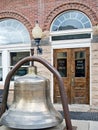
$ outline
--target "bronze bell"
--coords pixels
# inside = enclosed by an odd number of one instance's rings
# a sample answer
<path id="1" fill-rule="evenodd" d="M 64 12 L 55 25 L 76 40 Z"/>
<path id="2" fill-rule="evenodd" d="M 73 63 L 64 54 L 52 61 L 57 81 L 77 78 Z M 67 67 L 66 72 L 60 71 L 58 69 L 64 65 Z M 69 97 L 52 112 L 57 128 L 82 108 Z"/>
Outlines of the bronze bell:
<path id="1" fill-rule="evenodd" d="M 12 104 L 6 112 L 2 115 L 1 120 L 1 124 L 10 128 L 25 129 L 42 129 L 54 127 L 62 123 L 63 122 L 63 118 L 60 113 L 56 111 L 56 110 L 53 106 L 50 97 L 50 91 L 49 80 L 43 77 L 37 75 L 33 73 L 32 75 L 32 68 L 29 68 L 30 70 L 29 74 L 26 75 L 16 79 L 14 83 L 14 99 Z M 34 66 L 33 69 L 35 69 Z"/>

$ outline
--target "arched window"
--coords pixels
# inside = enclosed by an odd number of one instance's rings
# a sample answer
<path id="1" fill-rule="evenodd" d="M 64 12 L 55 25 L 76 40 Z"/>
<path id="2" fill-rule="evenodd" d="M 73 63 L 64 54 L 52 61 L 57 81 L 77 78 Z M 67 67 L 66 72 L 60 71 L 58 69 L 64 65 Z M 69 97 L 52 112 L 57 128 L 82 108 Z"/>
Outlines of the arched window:
<path id="1" fill-rule="evenodd" d="M 15 19 L 9 19 L 5 18 L 7 19 L 1 19 L 0 22 L 0 81 L 1 81 L 5 82 L 4 81 L 9 70 L 12 69 L 15 64 L 20 60 L 25 57 L 29 56 L 30 54 L 30 48 L 31 44 L 30 35 L 27 29 L 24 24 L 19 21 Z M 28 68 L 29 63 L 27 63 L 25 64 L 19 68 L 19 69 L 12 78 L 13 81 L 15 77 L 20 76 L 27 74 Z"/>
<path id="2" fill-rule="evenodd" d="M 92 29 L 91 31 L 92 26 L 89 18 L 83 13 L 79 11 L 74 10 L 71 10 L 67 11 L 61 14 L 55 18 L 51 26 L 50 33 L 51 31 L 51 41 L 67 40 L 80 39 L 90 39 L 91 37 L 91 33 Z"/>
<path id="3" fill-rule="evenodd" d="M 68 11 L 61 14 L 56 18 L 52 24 L 51 32 L 52 31 L 56 31 L 67 30 L 78 29 L 91 28 L 91 23 L 88 17 L 83 13 L 79 11 L 78 11 L 70 10 L 72 11 Z"/>
<path id="4" fill-rule="evenodd" d="M 28 31 L 24 25 L 20 22 L 18 20 L 12 19 L 2 19 L 0 22 L 0 45 L 11 44 L 21 44 L 25 43 L 23 44 L 30 43 L 30 36 Z"/>

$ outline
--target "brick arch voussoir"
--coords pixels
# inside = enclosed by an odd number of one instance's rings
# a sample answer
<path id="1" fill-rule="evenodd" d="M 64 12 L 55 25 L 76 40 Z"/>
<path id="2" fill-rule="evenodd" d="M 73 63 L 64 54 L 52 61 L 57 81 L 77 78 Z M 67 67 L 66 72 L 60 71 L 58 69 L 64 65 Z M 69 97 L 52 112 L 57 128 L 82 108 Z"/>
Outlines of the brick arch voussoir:
<path id="1" fill-rule="evenodd" d="M 78 10 L 86 14 L 89 18 L 90 19 L 93 26 L 97 24 L 98 24 L 98 18 L 94 10 L 92 10 L 89 6 L 79 3 L 67 3 L 65 4 L 64 4 L 58 7 L 54 8 L 54 10 L 53 10 L 48 14 L 44 23 L 44 30 L 49 30 L 52 22 L 59 14 L 69 10 Z"/>
<path id="2" fill-rule="evenodd" d="M 23 23 L 26 27 L 29 32 L 31 38 L 31 33 L 32 27 L 31 23 L 28 21 L 30 20 L 28 20 L 23 16 L 22 15 L 15 12 L 12 12 L 6 11 L 4 12 L 0 12 L 0 19 L 7 18 L 12 18 L 17 20 Z"/>

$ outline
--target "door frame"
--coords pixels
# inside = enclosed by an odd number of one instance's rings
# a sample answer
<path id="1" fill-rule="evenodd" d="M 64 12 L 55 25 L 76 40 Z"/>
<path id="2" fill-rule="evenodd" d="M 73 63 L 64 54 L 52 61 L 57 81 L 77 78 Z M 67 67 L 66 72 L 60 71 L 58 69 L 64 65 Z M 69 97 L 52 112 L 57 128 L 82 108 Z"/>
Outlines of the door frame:
<path id="1" fill-rule="evenodd" d="M 89 88 L 90 86 L 89 91 L 89 104 L 87 105 L 92 105 L 92 90 L 91 75 L 91 40 L 89 39 L 84 40 L 84 39 L 80 41 L 79 40 L 75 40 L 71 41 L 72 40 L 66 41 L 57 41 L 53 42 L 52 40 L 51 45 L 51 62 L 52 66 L 54 62 L 53 56 L 53 53 L 54 49 L 64 49 L 71 48 L 69 49 L 74 48 L 82 48 L 89 47 L 90 54 L 89 58 L 90 66 L 89 65 L 90 69 L 89 71 L 90 71 L 89 75 L 90 73 L 89 78 L 90 76 L 89 81 Z M 54 94 L 54 89 L 53 78 L 53 74 L 51 77 L 51 82 L 52 80 L 51 85 L 51 97 L 53 104 L 54 102 L 54 98 L 53 100 Z M 81 105 L 80 103 L 79 105 Z"/>

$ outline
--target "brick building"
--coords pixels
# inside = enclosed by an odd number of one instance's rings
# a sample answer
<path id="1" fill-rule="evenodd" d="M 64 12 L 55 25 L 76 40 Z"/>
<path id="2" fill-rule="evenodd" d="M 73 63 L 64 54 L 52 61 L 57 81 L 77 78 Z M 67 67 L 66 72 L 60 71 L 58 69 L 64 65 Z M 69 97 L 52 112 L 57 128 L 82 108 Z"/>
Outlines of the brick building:
<path id="1" fill-rule="evenodd" d="M 48 34 L 42 39 L 41 44 L 42 42 L 43 54 L 39 57 L 42 57 L 49 61 L 53 65 L 57 68 L 61 75 L 63 79 L 68 98 L 69 104 L 85 104 L 89 106 L 98 106 L 98 82 L 97 80 L 98 76 L 97 71 L 98 73 L 98 37 L 97 39 L 98 33 L 98 1 L 96 0 L 72 0 L 74 1 L 68 0 L 1 0 L 0 3 L 0 62 L 0 88 L 2 89 L 3 83 L 4 85 L 5 78 L 8 72 L 15 64 L 18 60 L 26 56 L 30 55 L 31 42 L 34 43 L 32 36 L 32 29 L 35 25 L 35 21 L 38 20 L 41 28 L 42 28 L 44 33 Z M 51 81 L 51 95 L 55 103 L 60 103 L 60 96 L 57 85 L 57 81 L 50 72 L 38 63 L 34 63 L 38 65 L 38 73 L 47 76 Z M 16 74 L 18 76 L 26 74 L 27 72 L 28 62 L 26 65 L 22 66 Z M 11 81 L 11 85 L 13 85 L 13 81 Z M 36 54 L 36 48 L 35 50 L 35 56 Z M 13 76 L 12 80 L 15 78 Z M 9 88 L 12 89 L 14 88 Z"/>

